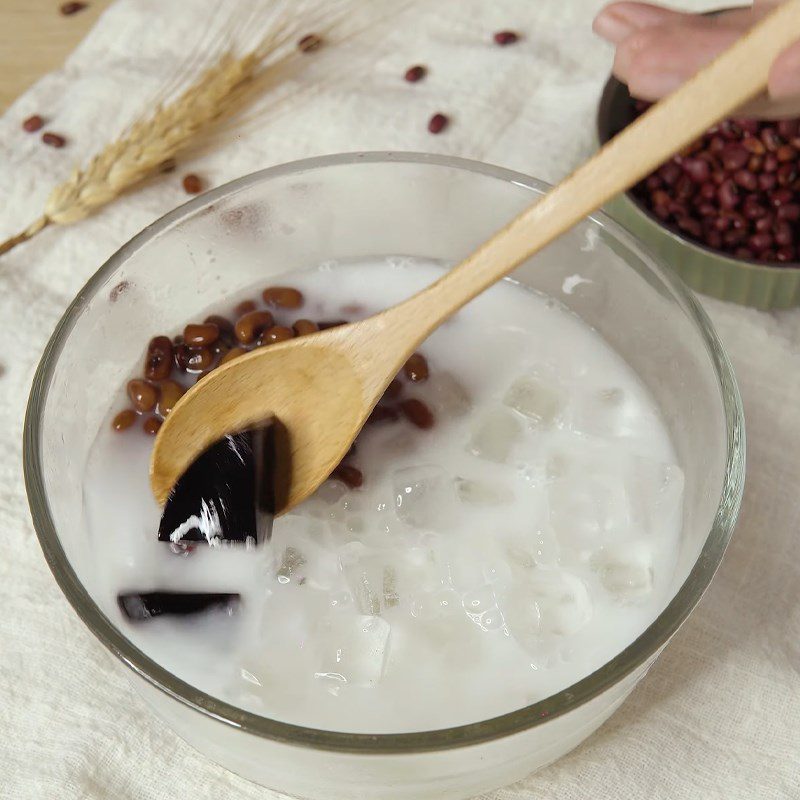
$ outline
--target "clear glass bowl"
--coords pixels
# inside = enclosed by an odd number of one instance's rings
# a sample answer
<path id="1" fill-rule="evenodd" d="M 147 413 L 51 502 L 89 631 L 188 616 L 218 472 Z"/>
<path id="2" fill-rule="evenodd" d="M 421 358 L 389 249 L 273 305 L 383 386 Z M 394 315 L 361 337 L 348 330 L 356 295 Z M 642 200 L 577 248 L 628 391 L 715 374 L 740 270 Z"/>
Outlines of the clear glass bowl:
<path id="1" fill-rule="evenodd" d="M 661 406 L 686 476 L 684 527 L 673 597 L 653 623 L 625 650 L 587 678 L 542 701 L 502 716 L 455 728 L 378 736 L 301 728 L 246 712 L 189 686 L 137 649 L 93 599 L 97 577 L 88 551 L 81 482 L 91 443 L 109 407 L 110 396 L 141 357 L 142 343 L 156 331 L 173 328 L 231 291 L 330 259 L 402 255 L 458 261 L 546 190 L 547 185 L 520 174 L 465 160 L 417 154 L 368 153 L 322 157 L 264 170 L 211 191 L 163 217 L 121 248 L 93 277 L 69 307 L 48 344 L 33 383 L 24 432 L 24 468 L 32 516 L 45 555 L 59 585 L 87 626 L 128 670 L 138 690 L 156 713 L 189 743 L 232 771 L 272 788 L 311 798 L 462 798 L 517 780 L 575 747 L 618 707 L 701 597 L 722 558 L 738 513 L 744 478 L 744 427 L 741 403 L 731 367 L 707 318 L 683 284 L 624 230 L 598 213 L 515 271 L 514 279 L 556 297 L 602 334 L 639 374 Z"/>

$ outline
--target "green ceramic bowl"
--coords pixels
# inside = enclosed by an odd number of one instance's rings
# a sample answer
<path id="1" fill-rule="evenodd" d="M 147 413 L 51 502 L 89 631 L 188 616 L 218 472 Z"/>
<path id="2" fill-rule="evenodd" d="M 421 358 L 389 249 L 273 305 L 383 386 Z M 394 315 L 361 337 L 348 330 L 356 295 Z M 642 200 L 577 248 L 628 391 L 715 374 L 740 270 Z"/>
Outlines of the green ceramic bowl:
<path id="1" fill-rule="evenodd" d="M 606 205 L 606 211 L 614 218 L 648 245 L 652 252 L 675 270 L 691 288 L 706 295 L 764 310 L 800 306 L 800 264 L 781 266 L 769 266 L 756 262 L 734 258 L 686 238 L 679 232 L 666 227 L 638 199 L 629 192 L 617 196 Z M 597 118 L 597 131 L 600 144 L 605 143 L 632 121 L 634 115 L 631 97 L 625 85 L 611 77 L 605 86 L 600 103 Z"/>

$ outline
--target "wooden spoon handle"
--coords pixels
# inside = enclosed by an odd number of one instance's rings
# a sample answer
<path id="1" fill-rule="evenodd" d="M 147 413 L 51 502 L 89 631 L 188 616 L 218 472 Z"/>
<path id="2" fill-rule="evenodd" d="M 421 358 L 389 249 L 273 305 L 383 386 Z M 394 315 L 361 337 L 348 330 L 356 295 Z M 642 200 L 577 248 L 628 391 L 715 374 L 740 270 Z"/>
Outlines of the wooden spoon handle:
<path id="1" fill-rule="evenodd" d="M 469 301 L 617 194 L 630 188 L 676 152 L 690 143 L 712 125 L 754 97 L 766 87 L 770 66 L 781 52 L 800 37 L 800 0 L 790 0 L 775 10 L 695 76 L 632 123 L 562 182 L 434 284 L 399 306 L 422 340 L 444 320 Z"/>

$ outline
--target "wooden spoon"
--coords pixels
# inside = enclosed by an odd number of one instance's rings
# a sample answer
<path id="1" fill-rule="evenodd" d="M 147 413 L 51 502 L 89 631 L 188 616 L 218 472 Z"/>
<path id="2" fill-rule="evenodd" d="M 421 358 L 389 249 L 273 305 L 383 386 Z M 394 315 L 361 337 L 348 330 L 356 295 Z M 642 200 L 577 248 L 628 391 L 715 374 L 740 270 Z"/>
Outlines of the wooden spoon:
<path id="1" fill-rule="evenodd" d="M 173 485 L 200 453 L 228 433 L 240 431 L 275 415 L 286 425 L 291 449 L 291 475 L 287 509 L 307 498 L 324 481 L 346 453 L 385 389 L 420 343 L 450 315 L 618 193 L 629 188 L 713 125 L 765 89 L 769 68 L 777 55 L 800 36 L 800 0 L 791 0 L 778 8 L 682 87 L 649 110 L 602 148 L 598 153 L 439 280 L 406 301 L 362 321 L 257 349 L 216 369 L 183 396 L 166 419 L 156 438 L 151 465 L 151 484 L 157 501 L 164 503 Z"/>

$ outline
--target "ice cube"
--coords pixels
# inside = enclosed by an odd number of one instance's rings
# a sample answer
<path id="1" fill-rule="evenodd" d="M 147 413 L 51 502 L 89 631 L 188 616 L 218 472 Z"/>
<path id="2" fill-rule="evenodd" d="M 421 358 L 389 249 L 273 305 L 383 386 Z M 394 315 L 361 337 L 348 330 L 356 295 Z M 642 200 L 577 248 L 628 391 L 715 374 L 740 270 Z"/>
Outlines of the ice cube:
<path id="1" fill-rule="evenodd" d="M 493 587 L 487 584 L 474 590 L 466 592 L 462 595 L 462 606 L 468 618 L 484 631 L 494 630 L 505 627 L 505 619 L 498 606 L 497 598 Z"/>
<path id="2" fill-rule="evenodd" d="M 452 374 L 446 371 L 435 370 L 428 379 L 431 405 L 441 418 L 451 418 L 465 415 L 471 409 L 471 403 L 468 393 Z"/>
<path id="3" fill-rule="evenodd" d="M 299 571 L 305 564 L 306 560 L 302 553 L 296 548 L 292 546 L 288 546 L 284 550 L 281 563 L 277 573 L 277 578 L 280 584 L 287 584 L 293 580 L 299 583 L 303 582 L 303 577 Z"/>
<path id="4" fill-rule="evenodd" d="M 357 609 L 364 615 L 379 615 L 382 609 L 384 573 L 384 564 L 380 556 L 372 552 L 360 542 L 355 541 L 347 544 L 339 549 L 339 562 Z"/>
<path id="5" fill-rule="evenodd" d="M 587 472 L 581 475 L 572 475 L 555 479 L 549 488 L 550 523 L 562 545 L 562 555 L 573 555 L 579 560 L 584 561 L 598 548 L 608 541 L 628 533 L 630 526 L 630 507 L 620 475 L 591 473 Z"/>
<path id="6" fill-rule="evenodd" d="M 486 411 L 481 418 L 476 428 L 474 428 L 466 450 L 481 458 L 498 463 L 505 463 L 522 430 L 521 422 L 509 412 L 498 407 Z"/>
<path id="7" fill-rule="evenodd" d="M 604 588 L 618 602 L 625 604 L 639 602 L 651 594 L 653 586 L 653 564 L 652 551 L 645 541 L 634 541 L 608 548 L 597 554 L 592 561 Z"/>
<path id="8" fill-rule="evenodd" d="M 639 531 L 649 536 L 658 536 L 667 531 L 679 529 L 682 517 L 684 485 L 684 474 L 679 466 L 636 457 L 630 467 L 627 477 L 627 494 L 632 507 L 633 523 Z"/>
<path id="9" fill-rule="evenodd" d="M 345 613 L 332 615 L 321 628 L 317 645 L 320 657 L 318 662 L 319 668 L 315 674 L 316 678 L 323 681 L 334 692 L 343 685 L 373 687 L 380 681 L 383 675 L 388 652 L 391 628 L 385 620 L 376 616 Z"/>
<path id="10" fill-rule="evenodd" d="M 574 431 L 592 436 L 613 438 L 629 436 L 635 433 L 637 418 L 637 405 L 630 402 L 622 389 L 611 387 L 604 389 L 580 392 L 573 400 L 570 417 L 571 427 Z"/>
<path id="11" fill-rule="evenodd" d="M 506 606 L 506 615 L 510 633 L 526 648 L 537 648 L 542 640 L 551 637 L 571 636 L 581 630 L 592 618 L 593 604 L 585 583 L 575 575 L 560 569 L 537 568 L 529 578 L 517 584 Z"/>
<path id="12" fill-rule="evenodd" d="M 562 388 L 554 383 L 545 381 L 532 375 L 519 377 L 509 388 L 504 397 L 503 402 L 510 407 L 529 419 L 534 426 L 543 428 L 551 426 L 557 421 L 566 405 L 566 394 Z"/>
<path id="13" fill-rule="evenodd" d="M 558 541 L 552 530 L 547 527 L 509 537 L 506 549 L 508 557 L 513 565 L 524 570 L 531 570 L 538 566 L 552 566 L 558 563 L 560 555 L 560 550 Z"/>
<path id="14" fill-rule="evenodd" d="M 390 566 L 384 567 L 383 580 L 383 601 L 386 608 L 397 607 L 400 603 L 400 596 L 398 591 L 396 570 Z"/>
<path id="15" fill-rule="evenodd" d="M 417 619 L 428 621 L 442 619 L 455 613 L 460 606 L 459 596 L 453 589 L 441 587 L 432 591 L 419 591 L 411 594 L 409 612 Z"/>
<path id="16" fill-rule="evenodd" d="M 398 518 L 406 524 L 419 529 L 445 531 L 453 527 L 456 516 L 455 494 L 451 476 L 441 466 L 421 465 L 398 470 L 393 475 L 393 486 L 395 494 L 395 507 Z"/>
<path id="17" fill-rule="evenodd" d="M 459 498 L 463 503 L 482 506 L 495 506 L 507 504 L 513 501 L 514 497 L 513 491 L 506 486 L 461 477 L 456 479 L 456 490 Z"/>

